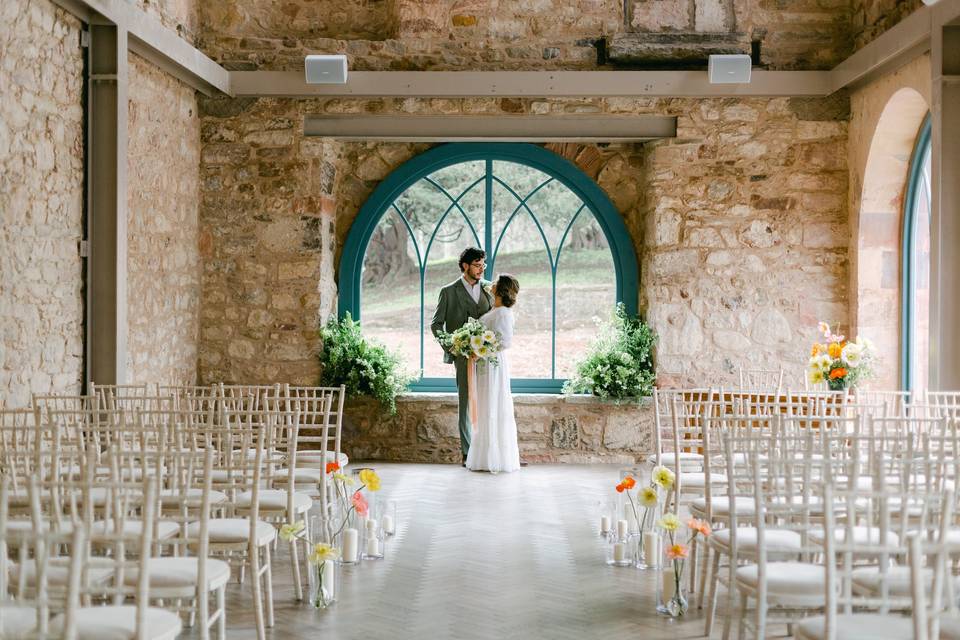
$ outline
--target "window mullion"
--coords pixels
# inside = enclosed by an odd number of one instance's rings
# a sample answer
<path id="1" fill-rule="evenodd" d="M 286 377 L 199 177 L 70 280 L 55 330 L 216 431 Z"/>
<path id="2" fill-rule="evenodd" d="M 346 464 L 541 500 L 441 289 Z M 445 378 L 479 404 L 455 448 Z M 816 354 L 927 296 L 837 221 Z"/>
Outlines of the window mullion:
<path id="1" fill-rule="evenodd" d="M 494 265 L 495 257 L 493 254 L 492 240 L 493 232 L 492 228 L 493 224 L 493 196 L 492 192 L 493 182 L 493 162 L 492 158 L 487 158 L 485 162 L 486 166 L 485 181 L 484 248 L 489 259 L 487 263 L 486 274 L 487 280 L 491 279 Z"/>

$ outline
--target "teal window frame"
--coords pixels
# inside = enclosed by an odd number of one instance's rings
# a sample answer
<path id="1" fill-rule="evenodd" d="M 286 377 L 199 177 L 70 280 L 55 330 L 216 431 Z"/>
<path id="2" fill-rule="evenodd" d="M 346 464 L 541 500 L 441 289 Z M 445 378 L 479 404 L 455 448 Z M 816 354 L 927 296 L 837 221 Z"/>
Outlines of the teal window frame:
<path id="1" fill-rule="evenodd" d="M 912 348 L 914 335 L 916 331 L 916 320 L 914 311 L 916 274 L 913 268 L 916 231 L 916 213 L 918 202 L 919 190 L 924 187 L 923 176 L 924 159 L 931 144 L 932 123 L 929 113 L 922 124 L 913 149 L 904 202 L 903 224 L 901 236 L 901 327 L 901 389 L 913 392 L 914 373 L 912 365 Z"/>
<path id="2" fill-rule="evenodd" d="M 532 167 L 559 181 L 576 194 L 584 205 L 573 218 L 586 208 L 592 212 L 605 236 L 612 254 L 616 279 L 616 300 L 623 303 L 627 312 L 633 315 L 637 314 L 639 273 L 638 264 L 630 236 L 620 214 L 602 189 L 572 162 L 538 145 L 523 143 L 448 143 L 433 148 L 405 162 L 382 181 L 363 205 L 349 231 L 339 265 L 339 285 L 338 307 L 341 317 L 349 313 L 362 324 L 361 307 L 361 276 L 366 249 L 378 223 L 391 208 L 396 199 L 414 183 L 448 166 L 470 161 L 483 160 L 487 162 L 485 176 L 487 181 L 484 237 L 481 241 L 471 223 L 472 234 L 490 256 L 485 276 L 490 279 L 494 272 L 497 246 L 492 236 L 492 163 L 497 160 L 518 163 Z M 565 379 L 513 379 L 512 388 L 515 393 L 560 393 Z M 455 379 L 451 378 L 422 378 L 411 385 L 411 390 L 417 392 L 450 392 L 456 390 Z M 421 308 L 431 303 L 424 294 L 423 257 L 419 257 L 421 273 Z M 552 275 L 555 281 L 560 250 L 555 257 L 550 255 Z M 553 323 L 555 344 L 556 310 L 556 288 L 554 284 Z M 523 198 L 514 193 L 521 204 L 517 208 L 518 212 L 532 193 Z M 458 205 L 454 199 L 449 208 L 449 213 Z M 539 222 L 532 216 L 542 234 Z"/>

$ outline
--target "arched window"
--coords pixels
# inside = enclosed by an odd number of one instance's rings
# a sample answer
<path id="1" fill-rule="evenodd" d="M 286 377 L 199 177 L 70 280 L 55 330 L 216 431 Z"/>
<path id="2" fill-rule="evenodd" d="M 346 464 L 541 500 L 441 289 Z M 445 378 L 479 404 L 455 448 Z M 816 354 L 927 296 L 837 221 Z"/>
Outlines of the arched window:
<path id="1" fill-rule="evenodd" d="M 904 206 L 902 242 L 903 267 L 902 272 L 902 345 L 901 349 L 902 373 L 902 385 L 904 389 L 915 390 L 927 389 L 928 383 L 929 355 L 930 234 L 931 178 L 931 123 L 928 115 L 921 128 L 913 154 Z"/>
<path id="2" fill-rule="evenodd" d="M 340 265 L 339 311 L 359 318 L 364 333 L 401 352 L 407 367 L 421 376 L 412 388 L 423 391 L 453 390 L 453 366 L 442 363 L 442 352 L 429 330 L 440 288 L 460 277 L 457 259 L 464 247 L 479 246 L 487 252 L 487 279 L 504 272 L 517 276 L 522 290 L 515 311 L 517 321 L 512 361 L 515 392 L 557 392 L 595 334 L 594 317 L 608 315 L 620 301 L 634 314 L 637 306 L 637 261 L 623 220 L 601 189 L 571 162 L 537 145 L 502 143 L 454 143 L 438 146 L 408 161 L 385 179 L 364 204 L 348 235 Z"/>

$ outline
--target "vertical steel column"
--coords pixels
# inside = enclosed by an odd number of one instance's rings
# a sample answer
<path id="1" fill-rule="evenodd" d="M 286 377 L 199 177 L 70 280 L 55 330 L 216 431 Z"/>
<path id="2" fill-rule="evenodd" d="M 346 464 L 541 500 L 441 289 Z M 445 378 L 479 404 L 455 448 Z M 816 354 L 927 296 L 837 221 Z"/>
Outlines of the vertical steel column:
<path id="1" fill-rule="evenodd" d="M 87 293 L 86 380 L 104 384 L 120 384 L 126 381 L 127 305 L 126 293 L 127 257 L 127 132 L 128 113 L 127 94 L 128 81 L 127 32 L 122 26 L 91 21 L 88 52 L 87 103 L 88 140 L 87 159 L 88 208 L 87 235 L 89 246 Z"/>
<path id="2" fill-rule="evenodd" d="M 932 153 L 931 266 L 930 389 L 960 390 L 960 273 L 960 25 L 944 24 L 934 18 L 931 46 L 932 88 Z"/>

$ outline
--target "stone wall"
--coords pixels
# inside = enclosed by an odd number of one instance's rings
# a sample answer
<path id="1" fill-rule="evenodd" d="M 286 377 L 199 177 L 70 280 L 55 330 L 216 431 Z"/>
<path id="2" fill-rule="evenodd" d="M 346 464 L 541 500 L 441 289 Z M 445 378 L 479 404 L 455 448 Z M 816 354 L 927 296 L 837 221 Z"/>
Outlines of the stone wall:
<path id="1" fill-rule="evenodd" d="M 78 249 L 83 219 L 83 173 L 82 50 L 79 45 L 80 23 L 47 0 L 7 0 L 0 5 L 0 73 L 0 199 L 0 328 L 0 403 L 12 407 L 29 405 L 31 393 L 78 393 L 82 381 L 84 304 L 81 280 L 82 264 Z"/>
<path id="2" fill-rule="evenodd" d="M 851 0 L 851 36 L 854 42 L 854 47 L 858 49 L 872 41 L 884 32 L 894 26 L 910 14 L 923 6 L 922 0 Z"/>
<path id="3" fill-rule="evenodd" d="M 195 91 L 132 52 L 129 57 L 128 222 L 128 313 L 127 369 L 129 382 L 161 382 L 169 384 L 195 384 L 198 356 L 201 270 L 198 239 L 200 128 Z"/>
<path id="4" fill-rule="evenodd" d="M 198 4 L 211 4 L 210 0 L 128 0 L 137 7 L 158 20 L 166 27 L 175 31 L 192 45 L 195 45 L 199 34 L 199 13 Z"/>
<path id="5" fill-rule="evenodd" d="M 678 138 L 648 143 L 646 159 L 646 228 L 641 287 L 642 306 L 660 338 L 657 350 L 658 383 L 662 386 L 683 385 L 730 384 L 736 381 L 738 368 L 787 368 L 787 384 L 799 385 L 818 320 L 847 325 L 847 194 L 846 149 L 849 100 L 841 96 L 825 100 L 789 99 L 726 99 L 674 102 L 670 111 L 678 113 Z"/>
<path id="6" fill-rule="evenodd" d="M 516 395 L 514 400 L 521 458 L 532 463 L 560 462 L 569 463 L 610 463 L 631 464 L 641 460 L 654 451 L 654 414 L 652 402 L 619 405 L 583 396 L 560 398 L 554 396 Z M 412 394 L 399 399 L 397 416 L 383 416 L 376 402 L 359 400 L 348 403 L 343 428 L 344 451 L 353 459 L 429 462 L 460 462 L 457 397 L 451 394 Z"/>
<path id="7" fill-rule="evenodd" d="M 607 52 L 617 50 L 618 37 L 639 33 L 643 35 L 630 41 L 633 54 L 626 64 L 648 66 L 651 61 L 662 60 L 665 50 L 675 62 L 678 52 L 700 51 L 696 63 L 706 65 L 705 35 L 735 50 L 719 49 L 713 52 L 751 52 L 751 42 L 759 43 L 761 65 L 778 69 L 828 69 L 850 53 L 849 8 L 844 0 L 649 0 L 421 0 L 375 0 L 347 3 L 325 0 L 296 0 L 284 3 L 282 11 L 270 0 L 227 0 L 201 4 L 201 46 L 207 54 L 233 69 L 302 69 L 304 54 L 346 52 L 352 70 L 468 69 L 590 69 L 607 63 Z"/>

